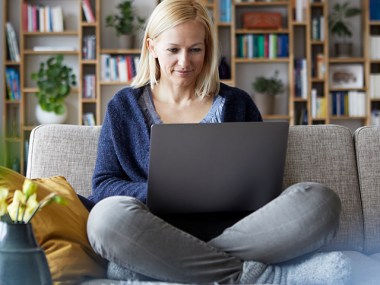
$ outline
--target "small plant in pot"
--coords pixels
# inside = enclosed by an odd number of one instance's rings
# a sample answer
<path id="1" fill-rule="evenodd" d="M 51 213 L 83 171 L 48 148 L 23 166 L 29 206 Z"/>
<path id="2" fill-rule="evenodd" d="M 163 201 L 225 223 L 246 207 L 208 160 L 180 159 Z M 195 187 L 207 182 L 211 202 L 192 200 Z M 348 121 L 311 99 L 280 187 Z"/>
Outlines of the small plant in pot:
<path id="1" fill-rule="evenodd" d="M 273 76 L 268 78 L 269 77 L 260 76 L 256 78 L 252 85 L 255 92 L 254 96 L 254 100 L 262 115 L 266 115 L 273 114 L 274 106 L 274 99 L 275 95 L 283 93 L 285 90 L 283 82 L 278 77 L 279 72 L 276 70 Z"/>
<path id="2" fill-rule="evenodd" d="M 342 3 L 336 3 L 333 7 L 331 14 L 329 16 L 329 29 L 332 35 L 336 37 L 337 42 L 335 44 L 335 55 L 338 57 L 348 57 L 352 56 L 352 42 L 349 42 L 349 40 L 352 36 L 352 29 L 351 18 L 357 16 L 361 14 L 361 9 L 356 7 L 351 7 L 350 2 L 346 2 Z"/>
<path id="3" fill-rule="evenodd" d="M 41 63 L 38 72 L 32 73 L 31 77 L 37 84 L 38 90 L 35 94 L 38 100 L 36 111 L 37 120 L 41 123 L 63 123 L 67 117 L 67 108 L 65 103 L 65 99 L 70 93 L 71 87 L 76 85 L 76 77 L 71 68 L 67 66 L 63 63 L 64 55 L 58 55 L 48 58 L 46 61 Z"/>
<path id="4" fill-rule="evenodd" d="M 121 47 L 126 48 L 133 48 L 134 44 L 134 38 L 137 33 L 142 29 L 145 23 L 145 19 L 141 17 L 137 16 L 132 6 L 133 0 L 125 0 L 120 2 L 117 6 L 118 14 L 110 15 L 106 17 L 106 27 L 112 27 L 116 30 L 116 34 L 119 38 Z"/>

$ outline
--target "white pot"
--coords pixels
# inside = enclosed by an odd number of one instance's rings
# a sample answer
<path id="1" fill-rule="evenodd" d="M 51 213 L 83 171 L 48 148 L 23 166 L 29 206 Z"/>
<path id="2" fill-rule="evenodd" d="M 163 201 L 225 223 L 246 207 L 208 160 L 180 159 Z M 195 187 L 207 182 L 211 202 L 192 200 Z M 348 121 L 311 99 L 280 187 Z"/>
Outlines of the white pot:
<path id="1" fill-rule="evenodd" d="M 68 112 L 67 111 L 67 107 L 65 104 L 65 111 L 63 114 L 57 115 L 57 114 L 53 112 L 49 112 L 45 111 L 41 108 L 39 104 L 37 104 L 36 109 L 36 117 L 39 123 L 42 124 L 61 124 L 65 122 L 66 121 Z"/>

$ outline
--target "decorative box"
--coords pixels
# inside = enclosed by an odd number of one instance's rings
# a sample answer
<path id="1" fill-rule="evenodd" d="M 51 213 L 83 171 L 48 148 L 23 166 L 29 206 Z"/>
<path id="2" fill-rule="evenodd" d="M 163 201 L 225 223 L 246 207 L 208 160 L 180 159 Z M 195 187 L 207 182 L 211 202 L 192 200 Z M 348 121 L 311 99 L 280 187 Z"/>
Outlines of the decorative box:
<path id="1" fill-rule="evenodd" d="M 282 26 L 282 16 L 280 13 L 272 12 L 247 12 L 243 14 L 243 28 L 246 29 L 280 29 Z"/>

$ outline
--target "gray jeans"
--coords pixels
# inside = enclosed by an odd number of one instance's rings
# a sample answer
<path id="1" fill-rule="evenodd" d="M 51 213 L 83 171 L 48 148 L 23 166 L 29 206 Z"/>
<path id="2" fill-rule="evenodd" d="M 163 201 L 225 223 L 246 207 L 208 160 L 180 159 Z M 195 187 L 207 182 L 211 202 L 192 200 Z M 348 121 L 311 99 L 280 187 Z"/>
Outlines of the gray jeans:
<path id="1" fill-rule="evenodd" d="M 334 237 L 338 227 L 341 207 L 340 199 L 332 190 L 320 184 L 307 182 L 296 184 L 288 188 L 278 197 L 260 209 L 249 215 L 225 230 L 222 234 L 208 242 L 204 242 L 172 226 L 150 212 L 146 206 L 138 200 L 130 197 L 120 196 L 110 197 L 99 202 L 90 213 L 87 226 L 88 238 L 95 251 L 103 257 L 128 269 L 152 278 L 169 282 L 202 283 L 216 282 L 223 283 L 237 283 L 241 276 L 243 260 L 252 260 L 267 263 L 276 263 L 288 260 L 316 250 L 327 243 Z"/>

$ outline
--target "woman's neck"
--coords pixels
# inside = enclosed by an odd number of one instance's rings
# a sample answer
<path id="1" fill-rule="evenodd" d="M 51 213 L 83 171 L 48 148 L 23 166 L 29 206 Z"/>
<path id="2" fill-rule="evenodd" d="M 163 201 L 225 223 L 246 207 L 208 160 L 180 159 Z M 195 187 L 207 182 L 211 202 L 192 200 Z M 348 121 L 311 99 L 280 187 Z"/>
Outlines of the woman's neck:
<path id="1" fill-rule="evenodd" d="M 167 84 L 161 82 L 156 85 L 152 91 L 153 99 L 160 102 L 170 104 L 170 105 L 185 106 L 190 103 L 195 99 L 199 99 L 195 94 L 195 89 L 193 86 L 189 87 L 175 86 Z"/>

